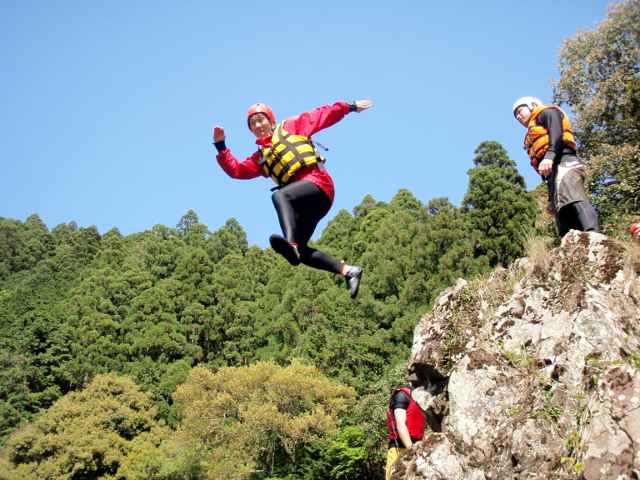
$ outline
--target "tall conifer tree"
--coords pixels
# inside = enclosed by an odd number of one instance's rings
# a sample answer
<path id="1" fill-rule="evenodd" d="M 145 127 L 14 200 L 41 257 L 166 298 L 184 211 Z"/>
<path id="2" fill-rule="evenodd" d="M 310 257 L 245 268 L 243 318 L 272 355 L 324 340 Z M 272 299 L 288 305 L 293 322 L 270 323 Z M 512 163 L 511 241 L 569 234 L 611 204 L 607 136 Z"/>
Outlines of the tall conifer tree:
<path id="1" fill-rule="evenodd" d="M 480 144 L 475 151 L 474 163 L 476 167 L 469 170 L 469 186 L 462 205 L 467 212 L 468 234 L 473 238 L 476 257 L 486 256 L 491 266 L 506 265 L 523 254 L 526 241 L 535 219 L 536 207 L 534 201 L 524 188 L 524 180 L 518 173 L 514 162 L 510 159 L 502 146 L 496 141 L 485 141 Z"/>

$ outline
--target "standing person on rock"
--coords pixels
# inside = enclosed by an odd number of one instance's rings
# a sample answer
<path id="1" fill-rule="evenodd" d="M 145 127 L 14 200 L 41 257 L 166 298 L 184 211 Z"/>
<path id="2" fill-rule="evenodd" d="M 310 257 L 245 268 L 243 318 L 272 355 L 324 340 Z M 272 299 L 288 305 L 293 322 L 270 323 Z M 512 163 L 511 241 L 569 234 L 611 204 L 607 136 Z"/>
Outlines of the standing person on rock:
<path id="1" fill-rule="evenodd" d="M 311 138 L 314 133 L 331 126 L 344 118 L 349 112 L 362 112 L 374 104 L 369 100 L 359 100 L 349 103 L 340 101 L 330 105 L 325 105 L 278 123 L 272 110 L 268 105 L 261 103 L 252 104 L 247 113 L 247 125 L 256 138 L 258 150 L 243 161 L 238 161 L 226 146 L 224 129 L 216 124 L 213 133 L 215 146 L 218 152 L 217 159 L 221 167 L 230 177 L 238 179 L 250 179 L 260 176 L 271 177 L 277 185 L 272 197 L 283 235 L 271 234 L 270 241 L 272 248 L 294 266 L 302 263 L 311 267 L 342 275 L 352 298 L 356 297 L 363 271 L 360 267 L 347 264 L 309 246 L 308 243 L 318 223 L 330 210 L 334 197 L 334 183 L 324 165 L 324 159 L 317 153 Z"/>
<path id="2" fill-rule="evenodd" d="M 410 386 L 397 388 L 392 393 L 387 411 L 388 445 L 387 460 L 385 470 L 385 480 L 390 480 L 393 466 L 400 455 L 415 443 L 423 438 L 426 425 L 426 416 L 419 404 L 413 399 L 412 392 L 421 384 L 414 368 L 411 368 L 407 380 Z"/>
<path id="3" fill-rule="evenodd" d="M 524 148 L 529 155 L 532 167 L 539 173 L 548 186 L 549 198 L 548 211 L 555 215 L 559 236 L 563 237 L 571 228 L 582 231 L 599 231 L 598 214 L 587 198 L 584 190 L 585 170 L 583 162 L 577 155 L 576 141 L 567 115 L 556 105 L 546 105 L 536 97 L 524 96 L 514 102 L 512 110 L 514 116 L 527 130 L 524 141 Z"/>
<path id="4" fill-rule="evenodd" d="M 630 231 L 634 240 L 640 241 L 640 222 L 636 222 L 636 223 L 631 224 Z"/>

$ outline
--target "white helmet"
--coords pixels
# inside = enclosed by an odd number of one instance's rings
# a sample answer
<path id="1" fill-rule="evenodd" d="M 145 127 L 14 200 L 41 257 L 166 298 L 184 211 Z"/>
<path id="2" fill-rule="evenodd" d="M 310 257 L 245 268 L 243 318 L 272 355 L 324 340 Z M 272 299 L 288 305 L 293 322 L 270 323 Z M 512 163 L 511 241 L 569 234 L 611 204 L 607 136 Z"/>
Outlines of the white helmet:
<path id="1" fill-rule="evenodd" d="M 516 100 L 513 105 L 512 112 L 515 117 L 517 109 L 521 106 L 526 106 L 532 111 L 536 106 L 543 105 L 543 102 L 539 98 L 531 96 L 525 96 Z"/>

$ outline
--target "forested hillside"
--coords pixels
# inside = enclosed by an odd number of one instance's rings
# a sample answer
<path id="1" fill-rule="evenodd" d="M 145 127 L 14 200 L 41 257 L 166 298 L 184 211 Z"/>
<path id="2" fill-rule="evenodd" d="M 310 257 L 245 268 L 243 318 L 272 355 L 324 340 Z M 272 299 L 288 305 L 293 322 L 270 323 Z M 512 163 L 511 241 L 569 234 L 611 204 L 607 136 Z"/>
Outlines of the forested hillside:
<path id="1" fill-rule="evenodd" d="M 215 231 L 200 223 L 194 210 L 186 213 L 174 227 L 159 225 L 146 232 L 124 236 L 115 229 L 100 235 L 95 228 L 64 224 L 49 230 L 35 214 L 24 221 L 0 219 L 0 237 L 2 376 L 2 438 L 68 393 L 86 388 L 98 374 L 129 375 L 157 411 L 156 419 L 171 428 L 179 427 L 182 416 L 172 395 L 196 365 L 216 371 L 222 367 L 243 367 L 267 360 L 286 367 L 295 358 L 342 385 L 353 388 L 360 398 L 377 393 L 380 381 L 391 381 L 406 360 L 416 319 L 428 309 L 433 298 L 456 278 L 479 274 L 522 255 L 536 215 L 535 203 L 507 154 L 497 142 L 483 142 L 476 151 L 464 205 L 457 209 L 444 197 L 423 204 L 408 191 L 400 190 L 388 204 L 367 196 L 351 212 L 339 211 L 322 233 L 318 242 L 324 250 L 341 258 L 355 259 L 366 271 L 359 299 L 351 301 L 341 279 L 303 266 L 294 269 L 271 250 L 248 246 L 243 228 L 233 218 Z M 358 424 L 358 413 L 350 409 L 351 423 Z M 373 446 L 380 438 L 367 439 Z"/>

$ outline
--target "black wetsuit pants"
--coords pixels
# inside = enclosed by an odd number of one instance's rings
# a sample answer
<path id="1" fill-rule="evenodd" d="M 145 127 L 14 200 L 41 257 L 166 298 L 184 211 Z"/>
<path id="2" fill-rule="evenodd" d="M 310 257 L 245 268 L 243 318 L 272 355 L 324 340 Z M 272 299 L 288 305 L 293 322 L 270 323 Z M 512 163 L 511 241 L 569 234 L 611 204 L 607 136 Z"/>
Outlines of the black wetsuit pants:
<path id="1" fill-rule="evenodd" d="M 307 245 L 319 221 L 327 214 L 331 207 L 331 201 L 323 191 L 313 183 L 306 181 L 296 181 L 277 190 L 272 196 L 273 203 L 277 212 L 280 225 L 286 240 L 297 245 L 301 263 L 311 267 L 335 273 L 340 273 L 341 267 L 341 262 L 334 258 Z"/>
<path id="2" fill-rule="evenodd" d="M 558 211 L 557 218 L 557 224 L 559 235 L 561 238 L 571 229 L 582 231 L 589 231 L 598 232 L 599 228 L 598 215 L 595 209 L 589 201 L 577 201 L 564 206 Z"/>

